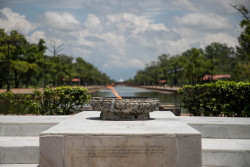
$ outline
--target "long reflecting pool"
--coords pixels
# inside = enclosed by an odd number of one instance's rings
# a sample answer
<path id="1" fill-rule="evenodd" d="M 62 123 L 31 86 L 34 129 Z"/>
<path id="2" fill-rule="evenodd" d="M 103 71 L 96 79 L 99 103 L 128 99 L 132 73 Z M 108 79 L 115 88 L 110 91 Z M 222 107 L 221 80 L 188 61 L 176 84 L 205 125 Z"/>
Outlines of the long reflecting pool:
<path id="1" fill-rule="evenodd" d="M 180 95 L 176 94 L 177 93 L 167 92 L 168 91 L 164 92 L 154 91 L 146 89 L 132 87 L 122 86 L 114 86 L 115 89 L 120 96 L 123 97 L 129 96 L 134 97 L 148 97 L 155 98 L 159 99 L 161 105 L 162 104 L 169 104 L 169 105 L 173 104 L 177 106 L 180 106 Z M 113 97 L 115 96 L 110 89 L 106 88 L 108 89 L 103 89 L 96 92 L 90 93 L 92 97 Z M 182 112 L 184 112 L 184 111 L 182 107 Z"/>

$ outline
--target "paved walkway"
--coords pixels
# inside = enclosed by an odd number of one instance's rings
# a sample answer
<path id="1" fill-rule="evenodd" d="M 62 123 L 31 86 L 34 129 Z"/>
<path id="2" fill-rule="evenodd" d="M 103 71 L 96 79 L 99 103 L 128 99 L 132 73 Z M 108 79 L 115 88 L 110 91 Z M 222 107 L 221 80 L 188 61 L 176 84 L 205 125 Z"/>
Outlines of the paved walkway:
<path id="1" fill-rule="evenodd" d="M 11 89 L 11 92 L 18 94 L 33 94 L 33 91 L 36 89 L 32 88 L 15 88 Z M 100 89 L 104 88 L 106 86 L 83 86 L 83 88 L 87 88 L 89 93 L 93 92 Z M 0 89 L 0 93 L 2 93 L 6 92 L 6 89 Z M 39 88 L 38 90 L 43 90 L 43 88 Z"/>
<path id="2" fill-rule="evenodd" d="M 154 90 L 165 91 L 177 92 L 177 90 L 181 87 L 176 87 L 162 86 L 138 86 L 142 88 Z"/>

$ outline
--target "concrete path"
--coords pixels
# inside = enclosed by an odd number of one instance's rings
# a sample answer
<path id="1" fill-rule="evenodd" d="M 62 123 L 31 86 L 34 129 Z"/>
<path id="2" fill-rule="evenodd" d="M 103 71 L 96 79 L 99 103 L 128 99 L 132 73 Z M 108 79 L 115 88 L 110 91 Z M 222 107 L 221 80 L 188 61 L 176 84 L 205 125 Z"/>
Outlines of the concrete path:
<path id="1" fill-rule="evenodd" d="M 36 89 L 30 88 L 11 88 L 10 91 L 17 94 L 33 94 L 33 91 Z M 90 93 L 98 90 L 101 89 L 105 88 L 107 86 L 80 86 L 80 87 L 88 89 L 89 94 Z M 6 92 L 6 89 L 0 89 L 0 93 L 2 93 Z M 43 88 L 39 88 L 38 90 L 43 90 Z M 75 87 L 77 86 L 73 86 L 71 87 Z"/>
<path id="2" fill-rule="evenodd" d="M 141 88 L 153 90 L 160 91 L 167 91 L 177 93 L 177 90 L 181 87 L 176 87 L 162 86 L 138 86 Z"/>

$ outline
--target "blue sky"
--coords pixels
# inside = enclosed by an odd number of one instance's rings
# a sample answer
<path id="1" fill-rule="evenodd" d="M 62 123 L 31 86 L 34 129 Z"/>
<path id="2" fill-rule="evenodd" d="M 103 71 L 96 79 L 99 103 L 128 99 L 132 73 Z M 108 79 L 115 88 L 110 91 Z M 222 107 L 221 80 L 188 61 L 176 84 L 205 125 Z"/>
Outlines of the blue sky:
<path id="1" fill-rule="evenodd" d="M 7 33 L 14 29 L 16 29 L 25 36 L 31 42 L 37 43 L 40 38 L 45 39 L 47 46 L 50 47 L 53 41 L 58 46 L 64 43 L 62 53 L 75 57 L 81 57 L 92 64 L 115 80 L 126 79 L 133 77 L 138 69 L 143 69 L 147 63 L 157 60 L 157 57 L 163 53 L 168 53 L 172 55 L 180 54 L 184 51 L 193 47 L 199 47 L 203 48 L 207 45 L 213 42 L 227 43 L 229 47 L 237 45 L 237 38 L 241 31 L 239 24 L 242 16 L 228 4 L 242 4 L 249 8 L 250 4 L 250 0 L 143 0 L 50 0 L 0 0 L 0 28 L 4 28 Z M 48 51 L 47 55 L 52 55 Z"/>

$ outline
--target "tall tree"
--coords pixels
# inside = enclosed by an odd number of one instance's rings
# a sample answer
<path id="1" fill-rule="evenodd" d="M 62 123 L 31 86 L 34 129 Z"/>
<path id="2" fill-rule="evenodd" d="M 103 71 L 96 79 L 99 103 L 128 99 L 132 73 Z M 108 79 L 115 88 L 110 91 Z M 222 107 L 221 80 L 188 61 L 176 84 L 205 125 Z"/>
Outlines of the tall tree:
<path id="1" fill-rule="evenodd" d="M 192 48 L 192 49 L 186 51 L 182 53 L 182 57 L 183 55 L 185 59 L 185 67 L 184 65 L 185 71 L 185 75 L 189 82 L 194 85 L 201 82 L 203 80 L 201 80 L 204 75 L 207 74 L 208 70 L 207 69 L 207 63 L 205 59 L 205 57 L 203 53 L 203 50 L 201 49 Z"/>
<path id="2" fill-rule="evenodd" d="M 248 9 L 242 5 L 230 5 L 234 8 L 240 12 L 243 18 L 241 22 L 240 23 L 241 29 L 242 27 L 242 32 L 238 38 L 238 40 L 239 46 L 236 47 L 238 62 L 234 70 L 234 74 L 236 80 L 246 81 L 250 81 L 250 17 Z"/>
<path id="3" fill-rule="evenodd" d="M 171 54 L 163 54 L 158 57 L 158 61 L 160 68 L 160 79 L 162 80 L 166 80 L 167 82 L 168 78 L 168 69 L 167 69 L 169 61 L 170 55 Z"/>
<path id="4" fill-rule="evenodd" d="M 38 84 L 42 77 L 42 62 L 43 58 L 39 51 L 39 48 L 37 44 L 32 44 L 28 43 L 26 44 L 28 45 L 24 46 L 25 50 L 25 53 L 23 58 L 27 63 L 27 71 L 24 75 L 23 82 L 24 83 L 26 88 L 28 88 L 29 84 L 35 85 Z"/>
<path id="5" fill-rule="evenodd" d="M 1 70 L 0 77 L 0 89 L 3 88 L 4 81 L 8 80 L 7 79 L 6 68 L 7 70 L 7 60 L 6 62 L 8 54 L 7 49 L 8 51 L 7 40 L 7 35 L 4 31 L 4 29 L 0 29 L 0 72 Z"/>
<path id="6" fill-rule="evenodd" d="M 235 54 L 234 53 L 234 49 L 232 47 L 228 47 L 226 44 L 222 44 L 215 42 L 208 45 L 205 48 L 205 59 L 207 59 L 207 63 L 209 70 L 209 74 L 211 75 L 211 79 L 212 81 L 212 76 L 216 74 L 231 74 L 233 64 L 234 64 L 235 57 L 231 55 Z"/>
<path id="7" fill-rule="evenodd" d="M 26 73 L 28 70 L 28 64 L 27 62 L 23 60 L 23 56 L 22 56 L 24 51 L 23 48 L 23 46 L 27 44 L 27 40 L 26 39 L 23 35 L 18 33 L 18 31 L 14 30 L 10 32 L 10 42 L 12 46 L 11 57 L 11 66 L 14 72 L 15 89 L 16 88 L 18 88 L 24 73 Z"/>
<path id="8" fill-rule="evenodd" d="M 45 45 L 45 41 L 42 39 L 40 39 L 38 43 L 38 50 L 41 58 L 42 57 L 43 57 L 43 61 L 42 66 L 43 68 L 42 72 L 43 70 L 43 85 L 45 89 L 46 85 L 46 58 L 45 54 L 47 47 Z"/>
<path id="9" fill-rule="evenodd" d="M 179 55 L 175 56 L 174 56 L 170 58 L 168 63 L 167 70 L 169 80 L 168 80 L 171 84 L 171 86 L 176 85 L 180 84 L 179 83 L 179 79 L 183 78 L 182 77 L 182 75 L 183 71 L 182 73 L 184 66 L 184 57 Z"/>

